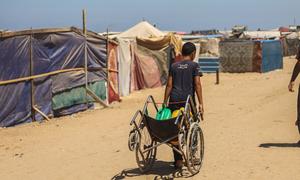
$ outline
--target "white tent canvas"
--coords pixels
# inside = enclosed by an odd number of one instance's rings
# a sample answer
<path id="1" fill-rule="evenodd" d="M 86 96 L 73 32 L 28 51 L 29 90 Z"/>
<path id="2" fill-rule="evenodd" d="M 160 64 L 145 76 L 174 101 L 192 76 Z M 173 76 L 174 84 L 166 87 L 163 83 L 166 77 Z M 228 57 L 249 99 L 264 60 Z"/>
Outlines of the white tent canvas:
<path id="1" fill-rule="evenodd" d="M 137 38 L 135 37 L 144 38 L 157 37 L 161 37 L 165 35 L 165 34 L 156 28 L 146 21 L 142 21 L 121 34 L 117 35 L 117 38 Z"/>
<path id="2" fill-rule="evenodd" d="M 244 34 L 245 36 L 249 36 L 251 38 L 268 39 L 273 38 L 279 39 L 281 35 L 280 32 L 281 31 L 245 31 Z"/>

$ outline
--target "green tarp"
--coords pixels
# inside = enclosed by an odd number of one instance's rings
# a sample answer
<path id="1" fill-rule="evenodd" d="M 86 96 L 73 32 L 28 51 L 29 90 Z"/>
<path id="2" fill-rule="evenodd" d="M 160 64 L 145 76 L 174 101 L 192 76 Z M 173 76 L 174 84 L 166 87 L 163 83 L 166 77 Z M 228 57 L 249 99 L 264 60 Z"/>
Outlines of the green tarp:
<path id="1" fill-rule="evenodd" d="M 73 106 L 74 105 L 76 105 L 86 103 L 86 93 L 85 88 L 84 86 L 80 86 L 54 95 L 52 99 L 52 109 L 55 110 L 56 110 Z M 103 79 L 102 81 L 98 81 L 94 83 L 92 83 L 88 85 L 90 90 L 92 90 L 100 99 L 105 100 L 106 100 L 106 87 L 105 82 Z M 90 102 L 94 102 L 94 100 L 90 97 L 88 97 L 88 101 Z"/>

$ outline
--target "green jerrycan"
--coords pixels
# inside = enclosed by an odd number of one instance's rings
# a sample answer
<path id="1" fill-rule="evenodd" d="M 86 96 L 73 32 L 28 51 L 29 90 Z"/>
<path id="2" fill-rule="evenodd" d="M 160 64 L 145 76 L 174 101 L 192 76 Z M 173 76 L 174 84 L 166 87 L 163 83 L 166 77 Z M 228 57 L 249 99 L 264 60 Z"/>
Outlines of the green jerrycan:
<path id="1" fill-rule="evenodd" d="M 171 110 L 163 105 L 161 109 L 159 109 L 158 113 L 157 111 L 156 119 L 159 120 L 165 120 L 170 119 L 172 115 Z"/>

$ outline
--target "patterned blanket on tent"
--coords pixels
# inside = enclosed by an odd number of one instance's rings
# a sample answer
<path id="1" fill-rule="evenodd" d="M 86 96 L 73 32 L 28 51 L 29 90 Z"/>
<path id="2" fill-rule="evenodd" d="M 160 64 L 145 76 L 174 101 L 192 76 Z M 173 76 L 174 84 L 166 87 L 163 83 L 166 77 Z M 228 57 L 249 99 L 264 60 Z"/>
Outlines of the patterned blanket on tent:
<path id="1" fill-rule="evenodd" d="M 231 42 L 223 41 L 225 42 L 220 42 L 220 68 L 222 72 L 238 73 L 243 72 L 252 72 L 253 70 L 253 63 L 254 53 L 253 55 L 254 49 L 254 42 L 249 41 Z"/>

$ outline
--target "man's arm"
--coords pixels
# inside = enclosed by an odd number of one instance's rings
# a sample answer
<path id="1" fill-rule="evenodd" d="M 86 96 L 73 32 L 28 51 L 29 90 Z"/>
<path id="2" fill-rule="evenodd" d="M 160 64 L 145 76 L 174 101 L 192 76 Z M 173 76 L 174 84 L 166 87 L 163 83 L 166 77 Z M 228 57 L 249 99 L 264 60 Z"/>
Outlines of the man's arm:
<path id="1" fill-rule="evenodd" d="M 292 76 L 290 82 L 288 86 L 289 91 L 293 92 L 294 90 L 293 91 L 294 82 L 296 79 L 300 71 L 300 60 L 298 60 L 295 65 L 293 71 Z"/>
<path id="2" fill-rule="evenodd" d="M 165 106 L 166 105 L 172 89 L 172 84 L 173 84 L 172 80 L 173 82 L 172 76 L 169 76 L 167 82 L 166 89 L 165 87 L 164 102 Z"/>
<path id="3" fill-rule="evenodd" d="M 200 76 L 194 76 L 195 89 L 197 96 L 199 104 L 199 110 L 202 115 L 203 116 L 204 115 L 204 107 L 202 93 L 202 87 L 200 79 Z M 203 119 L 203 117 L 202 116 L 202 119 Z"/>

